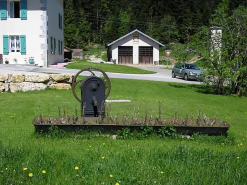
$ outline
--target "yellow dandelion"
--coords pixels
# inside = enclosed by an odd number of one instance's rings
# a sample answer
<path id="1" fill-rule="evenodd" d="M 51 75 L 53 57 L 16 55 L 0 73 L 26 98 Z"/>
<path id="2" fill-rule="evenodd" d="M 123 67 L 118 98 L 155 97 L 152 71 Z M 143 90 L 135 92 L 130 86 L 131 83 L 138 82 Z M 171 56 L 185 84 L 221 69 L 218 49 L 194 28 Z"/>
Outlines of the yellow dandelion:
<path id="1" fill-rule="evenodd" d="M 41 172 L 44 174 L 47 172 L 44 170 Z"/>
<path id="2" fill-rule="evenodd" d="M 162 174 L 165 172 L 161 171 L 161 175 Z"/>
<path id="3" fill-rule="evenodd" d="M 86 150 L 89 151 L 89 149 Z"/>
<path id="4" fill-rule="evenodd" d="M 76 177 L 79 177 L 79 174 L 77 174 Z"/>
<path id="5" fill-rule="evenodd" d="M 128 158 L 131 160 L 133 158 Z"/>
<path id="6" fill-rule="evenodd" d="M 23 171 L 26 171 L 27 169 L 28 168 L 23 168 Z"/>
<path id="7" fill-rule="evenodd" d="M 133 152 L 136 152 L 136 150 L 133 150 Z"/>
<path id="8" fill-rule="evenodd" d="M 105 145 L 105 143 L 102 143 L 102 145 Z"/>
<path id="9" fill-rule="evenodd" d="M 245 140 L 244 137 L 243 140 Z"/>
<path id="10" fill-rule="evenodd" d="M 88 146 L 91 148 L 93 146 Z"/>
<path id="11" fill-rule="evenodd" d="M 110 175 L 110 178 L 114 177 L 112 176 L 114 175 Z"/>
<path id="12" fill-rule="evenodd" d="M 117 185 L 121 185 L 118 183 L 114 184 Z"/>
<path id="13" fill-rule="evenodd" d="M 105 159 L 105 157 L 102 157 L 102 159 Z"/>
<path id="14" fill-rule="evenodd" d="M 13 170 L 14 173 L 16 170 Z"/>
<path id="15" fill-rule="evenodd" d="M 29 173 L 29 177 L 33 177 L 33 173 Z"/>
<path id="16" fill-rule="evenodd" d="M 79 170 L 79 167 L 77 166 L 76 165 L 75 170 Z"/>
<path id="17" fill-rule="evenodd" d="M 6 172 L 8 169 L 9 168 L 6 168 Z"/>
<path id="18" fill-rule="evenodd" d="M 241 146 L 244 144 L 240 143 L 240 147 Z"/>
<path id="19" fill-rule="evenodd" d="M 240 159 L 240 157 L 237 157 L 237 159 Z"/>

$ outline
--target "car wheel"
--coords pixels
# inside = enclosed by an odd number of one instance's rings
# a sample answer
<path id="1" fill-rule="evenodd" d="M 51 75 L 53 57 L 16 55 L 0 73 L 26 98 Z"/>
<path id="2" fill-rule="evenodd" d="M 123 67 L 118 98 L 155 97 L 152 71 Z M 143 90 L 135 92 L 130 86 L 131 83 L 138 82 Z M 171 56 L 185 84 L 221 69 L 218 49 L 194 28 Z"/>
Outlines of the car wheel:
<path id="1" fill-rule="evenodd" d="M 174 71 L 172 71 L 172 78 L 175 78 L 176 76 Z"/>
<path id="2" fill-rule="evenodd" d="M 187 74 L 184 75 L 184 80 L 188 81 L 189 79 Z"/>

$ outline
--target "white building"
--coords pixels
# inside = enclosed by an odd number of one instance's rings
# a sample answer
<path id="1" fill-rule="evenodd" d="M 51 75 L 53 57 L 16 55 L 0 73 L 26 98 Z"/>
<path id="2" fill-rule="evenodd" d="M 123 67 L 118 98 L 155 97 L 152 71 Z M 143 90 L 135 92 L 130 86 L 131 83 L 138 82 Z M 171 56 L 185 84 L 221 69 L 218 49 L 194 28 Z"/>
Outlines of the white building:
<path id="1" fill-rule="evenodd" d="M 108 59 L 111 60 L 116 60 L 116 64 L 137 64 L 146 65 L 155 64 L 155 61 L 159 62 L 159 46 L 164 46 L 164 45 L 152 38 L 147 35 L 136 29 L 136 30 L 133 31 L 118 39 L 114 41 L 108 45 Z"/>
<path id="2" fill-rule="evenodd" d="M 55 63 L 62 62 L 64 58 L 63 55 L 64 35 L 63 30 L 63 0 L 0 0 L 0 52 L 3 56 L 3 64 L 7 60 L 11 64 L 26 64 L 34 62 L 35 65 L 47 67 L 48 66 Z"/>

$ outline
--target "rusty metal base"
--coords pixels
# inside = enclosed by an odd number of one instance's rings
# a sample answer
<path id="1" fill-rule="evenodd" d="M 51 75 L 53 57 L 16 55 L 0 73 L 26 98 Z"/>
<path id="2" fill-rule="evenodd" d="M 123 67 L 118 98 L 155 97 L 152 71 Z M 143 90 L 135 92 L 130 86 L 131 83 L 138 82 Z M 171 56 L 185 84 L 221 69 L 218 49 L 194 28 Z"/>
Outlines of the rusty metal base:
<path id="1" fill-rule="evenodd" d="M 50 126 L 56 126 L 61 129 L 67 131 L 78 131 L 82 130 L 91 131 L 100 131 L 101 133 L 105 133 L 116 134 L 116 131 L 120 130 L 124 128 L 128 128 L 132 131 L 137 130 L 135 131 L 140 131 L 143 126 L 148 126 L 153 127 L 153 129 L 158 131 L 160 128 L 165 127 L 168 129 L 172 127 L 176 129 L 176 133 L 181 134 L 192 135 L 196 133 L 211 135 L 223 135 L 227 136 L 227 132 L 230 127 L 225 121 L 219 120 L 208 120 L 208 124 L 203 120 L 192 119 L 188 120 L 180 119 L 175 120 L 171 119 L 150 119 L 148 120 L 144 118 L 135 118 L 137 119 L 129 118 L 114 118 L 116 119 L 105 118 L 102 120 L 99 118 L 81 118 L 83 117 L 78 118 L 72 117 L 68 118 L 58 117 L 60 118 L 52 117 L 38 117 L 33 120 L 33 123 L 37 132 L 44 131 L 44 132 L 49 131 Z"/>

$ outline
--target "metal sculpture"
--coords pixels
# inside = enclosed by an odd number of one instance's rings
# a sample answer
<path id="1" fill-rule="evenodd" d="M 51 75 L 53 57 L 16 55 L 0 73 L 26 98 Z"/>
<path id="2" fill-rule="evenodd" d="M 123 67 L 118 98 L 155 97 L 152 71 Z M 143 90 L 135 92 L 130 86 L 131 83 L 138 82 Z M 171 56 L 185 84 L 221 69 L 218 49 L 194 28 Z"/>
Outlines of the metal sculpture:
<path id="1" fill-rule="evenodd" d="M 79 71 L 74 77 L 72 83 L 72 90 L 73 94 L 78 101 L 80 102 L 81 106 L 81 116 L 84 117 L 97 117 L 99 116 L 104 117 L 105 115 L 105 101 L 109 95 L 111 90 L 111 84 L 110 80 L 108 76 L 105 72 L 98 68 L 93 67 L 89 67 Z M 77 79 L 81 73 L 87 71 L 91 73 L 92 75 L 84 79 L 80 80 L 77 81 Z M 81 98 L 78 97 L 76 93 L 76 87 L 80 82 L 81 84 Z M 103 78 L 97 77 L 93 71 L 98 71 L 102 73 L 103 74 Z"/>

